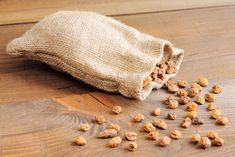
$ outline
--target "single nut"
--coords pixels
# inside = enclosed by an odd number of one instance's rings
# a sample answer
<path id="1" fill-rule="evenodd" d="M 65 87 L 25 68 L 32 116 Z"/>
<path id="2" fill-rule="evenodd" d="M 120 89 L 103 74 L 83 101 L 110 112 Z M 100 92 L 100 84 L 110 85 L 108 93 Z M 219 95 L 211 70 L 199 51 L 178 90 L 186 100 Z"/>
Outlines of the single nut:
<path id="1" fill-rule="evenodd" d="M 213 139 L 219 137 L 219 134 L 215 131 L 208 131 L 207 136 L 209 139 Z"/>
<path id="2" fill-rule="evenodd" d="M 212 140 L 212 145 L 217 146 L 222 146 L 224 144 L 224 140 L 222 138 L 218 137 L 216 137 L 216 138 Z"/>
<path id="3" fill-rule="evenodd" d="M 190 118 L 186 117 L 187 118 L 184 118 L 181 124 L 182 127 L 184 128 L 188 128 L 191 124 L 192 122 Z"/>
<path id="4" fill-rule="evenodd" d="M 160 128 L 161 129 L 165 129 L 163 130 L 167 129 L 167 125 L 165 121 L 161 119 L 157 119 L 159 120 L 155 120 L 153 123 L 154 126 Z"/>
<path id="5" fill-rule="evenodd" d="M 163 88 L 168 88 L 169 84 L 173 84 L 174 83 L 170 80 L 169 80 L 165 82 Z"/>
<path id="6" fill-rule="evenodd" d="M 129 141 L 133 141 L 137 139 L 137 133 L 133 132 L 126 132 L 125 134 L 125 138 Z"/>
<path id="7" fill-rule="evenodd" d="M 195 111 L 196 110 L 198 105 L 196 103 L 192 102 L 188 103 L 188 104 L 186 108 L 187 111 Z"/>
<path id="8" fill-rule="evenodd" d="M 187 96 L 181 96 L 178 100 L 179 103 L 184 105 L 188 103 L 190 100 L 191 99 Z"/>
<path id="9" fill-rule="evenodd" d="M 116 147 L 121 144 L 122 140 L 122 138 L 118 136 L 116 137 L 114 137 L 109 140 L 108 145 L 111 149 L 112 148 Z"/>
<path id="10" fill-rule="evenodd" d="M 153 125 L 152 123 L 148 122 L 144 124 L 146 125 L 143 126 L 143 129 L 147 132 L 152 132 L 156 131 L 156 129 Z"/>
<path id="11" fill-rule="evenodd" d="M 109 129 L 114 129 L 118 132 L 120 132 L 120 128 L 121 129 L 119 125 L 117 124 L 112 123 L 109 125 Z"/>
<path id="12" fill-rule="evenodd" d="M 165 106 L 166 105 L 169 105 L 170 101 L 174 100 L 171 96 L 167 96 L 164 101 Z"/>
<path id="13" fill-rule="evenodd" d="M 174 66 L 168 66 L 167 70 L 166 71 L 167 74 L 172 74 L 176 72 L 176 70 Z"/>
<path id="14" fill-rule="evenodd" d="M 207 78 L 203 77 L 201 77 L 200 79 L 199 77 L 198 84 L 203 87 L 204 87 L 208 86 L 208 82 Z"/>
<path id="15" fill-rule="evenodd" d="M 157 108 L 153 110 L 152 114 L 155 116 L 156 116 L 160 115 L 161 111 L 161 109 L 159 108 Z"/>
<path id="16" fill-rule="evenodd" d="M 79 130 L 82 131 L 86 132 L 87 131 L 91 128 L 90 127 L 88 123 L 83 123 L 79 126 Z"/>
<path id="17" fill-rule="evenodd" d="M 133 121 L 136 122 L 140 122 L 144 120 L 145 116 L 142 114 L 139 113 L 137 114 L 133 117 Z"/>
<path id="18" fill-rule="evenodd" d="M 117 136 L 117 130 L 113 129 L 106 129 L 102 131 L 97 134 L 97 137 L 100 138 L 111 138 Z"/>
<path id="19" fill-rule="evenodd" d="M 212 111 L 211 117 L 215 119 L 218 119 L 221 115 L 221 111 L 217 109 L 216 109 Z"/>
<path id="20" fill-rule="evenodd" d="M 184 89 L 180 89 L 177 91 L 177 95 L 180 96 L 187 96 L 188 95 L 188 91 Z"/>
<path id="21" fill-rule="evenodd" d="M 188 91 L 188 96 L 192 98 L 199 94 L 199 90 L 196 88 L 190 88 Z"/>
<path id="22" fill-rule="evenodd" d="M 217 94 L 221 93 L 222 92 L 222 88 L 218 85 L 214 85 L 212 88 L 211 92 Z"/>
<path id="23" fill-rule="evenodd" d="M 151 132 L 150 131 L 147 135 L 148 139 L 155 140 L 157 140 L 159 135 L 159 133 L 155 131 Z"/>
<path id="24" fill-rule="evenodd" d="M 106 120 L 104 116 L 102 115 L 100 116 L 96 115 L 95 118 L 95 122 L 99 124 L 103 124 Z"/>
<path id="25" fill-rule="evenodd" d="M 200 117 L 194 117 L 192 120 L 192 124 L 197 125 L 202 125 L 204 122 L 204 120 L 199 118 Z"/>
<path id="26" fill-rule="evenodd" d="M 169 145 L 171 143 L 171 139 L 167 136 L 163 136 L 159 138 L 158 143 L 159 145 L 164 147 L 165 146 Z"/>
<path id="27" fill-rule="evenodd" d="M 202 90 L 202 88 L 199 84 L 195 83 L 191 83 L 190 87 L 193 88 L 197 88 L 199 91 L 200 93 Z"/>
<path id="28" fill-rule="evenodd" d="M 186 118 L 187 116 L 188 118 L 193 119 L 197 116 L 197 112 L 195 111 L 191 111 L 187 112 Z"/>
<path id="29" fill-rule="evenodd" d="M 182 137 L 182 133 L 178 130 L 174 130 L 170 133 L 170 137 L 174 139 L 180 139 Z"/>
<path id="30" fill-rule="evenodd" d="M 129 144 L 127 148 L 128 150 L 132 152 L 136 150 L 138 147 L 137 143 L 133 142 L 129 143 Z"/>
<path id="31" fill-rule="evenodd" d="M 122 110 L 121 106 L 115 106 L 112 111 L 113 111 L 114 114 L 119 114 L 123 111 Z"/>
<path id="32" fill-rule="evenodd" d="M 167 88 L 168 86 L 168 91 L 172 93 L 176 93 L 179 89 L 178 86 L 177 86 L 172 83 L 170 84 L 168 84 Z"/>
<path id="33" fill-rule="evenodd" d="M 211 102 L 212 103 L 208 103 L 208 105 L 207 109 L 210 111 L 212 111 L 216 109 L 217 107 L 215 103 Z"/>
<path id="34" fill-rule="evenodd" d="M 226 125 L 228 122 L 228 118 L 226 117 L 219 117 L 217 120 L 217 124 L 222 125 Z"/>
<path id="35" fill-rule="evenodd" d="M 175 100 L 169 100 L 169 102 L 167 106 L 168 108 L 173 109 L 179 108 L 177 107 L 179 106 L 177 101 Z"/>
<path id="36" fill-rule="evenodd" d="M 207 102 L 214 102 L 215 100 L 215 96 L 214 95 L 210 93 L 206 93 L 204 96 L 204 97 Z"/>
<path id="37" fill-rule="evenodd" d="M 177 118 L 177 114 L 175 113 L 168 113 L 167 118 L 170 120 L 175 120 Z"/>
<path id="38" fill-rule="evenodd" d="M 211 146 L 211 142 L 209 138 L 207 137 L 202 137 L 199 142 L 199 146 L 203 149 L 209 148 Z"/>
<path id="39" fill-rule="evenodd" d="M 201 96 L 200 97 L 199 95 L 195 97 L 195 102 L 199 104 L 200 105 L 204 104 L 205 102 L 205 98 Z"/>
<path id="40" fill-rule="evenodd" d="M 80 146 L 82 146 L 86 144 L 87 143 L 85 138 L 81 136 L 78 136 L 75 141 L 76 144 Z"/>
<path id="41" fill-rule="evenodd" d="M 168 67 L 168 65 L 164 63 L 163 63 L 159 65 L 160 69 L 163 69 L 161 70 L 166 71 Z"/>
<path id="42" fill-rule="evenodd" d="M 177 83 L 178 87 L 183 88 L 185 88 L 188 84 L 186 81 L 182 80 L 178 80 Z"/>
<path id="43" fill-rule="evenodd" d="M 200 134 L 194 134 L 193 136 L 192 134 L 191 141 L 191 142 L 195 143 L 199 142 L 201 138 Z"/>

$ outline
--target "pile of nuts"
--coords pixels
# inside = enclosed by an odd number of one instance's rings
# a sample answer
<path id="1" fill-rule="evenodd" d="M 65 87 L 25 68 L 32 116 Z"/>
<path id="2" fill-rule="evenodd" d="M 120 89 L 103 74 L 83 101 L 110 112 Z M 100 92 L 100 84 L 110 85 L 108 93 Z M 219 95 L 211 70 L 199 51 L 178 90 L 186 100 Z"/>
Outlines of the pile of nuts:
<path id="1" fill-rule="evenodd" d="M 154 69 L 150 75 L 151 76 L 149 76 L 143 80 L 143 88 L 149 85 L 151 82 L 152 81 L 156 82 L 160 84 L 165 79 L 165 75 L 173 74 L 177 72 L 176 71 L 174 63 L 170 62 L 166 62 L 155 66 Z"/>
<path id="2" fill-rule="evenodd" d="M 216 98 L 214 94 L 218 94 L 222 92 L 222 88 L 218 85 L 212 86 L 211 91 L 203 95 L 200 94 L 204 87 L 208 86 L 209 82 L 205 77 L 200 77 L 197 83 L 193 83 L 189 84 L 183 80 L 178 80 L 176 84 L 171 81 L 166 81 L 165 86 L 169 93 L 174 94 L 179 99 L 177 100 L 172 96 L 167 96 L 163 102 L 167 108 L 175 110 L 180 106 L 185 105 L 185 109 L 186 113 L 180 124 L 182 128 L 187 128 L 193 125 L 204 125 L 204 120 L 198 116 L 197 111 L 198 108 L 208 102 L 207 110 L 211 112 L 211 118 L 216 120 L 216 124 L 221 125 L 226 125 L 228 122 L 228 117 L 222 116 L 222 112 L 218 109 L 215 103 Z M 97 133 L 97 138 L 110 138 L 107 145 L 111 148 L 117 147 L 124 141 L 131 141 L 126 147 L 126 149 L 132 152 L 137 150 L 139 145 L 135 142 L 138 137 L 138 133 L 131 131 L 123 132 L 118 124 L 111 123 L 107 128 Z M 178 140 L 182 138 L 183 135 L 181 131 L 177 130 L 172 130 L 168 136 L 164 135 L 161 136 L 157 129 L 167 130 L 168 128 L 166 121 L 162 119 L 157 119 L 151 122 L 145 122 L 143 125 L 143 130 L 147 133 L 146 138 L 155 141 L 160 146 L 164 147 L 170 144 L 172 139 Z M 205 149 L 211 147 L 211 145 L 216 146 L 221 146 L 224 144 L 224 140 L 220 137 L 218 133 L 214 131 L 208 131 L 208 135 L 201 137 L 201 134 L 193 134 L 190 141 L 198 145 L 200 148 Z M 154 71 L 151 75 L 151 79 L 157 82 L 164 79 L 165 74 L 171 74 L 175 72 L 175 70 L 169 63 L 165 63 L 155 67 Z M 145 115 L 138 113 L 132 117 L 131 121 L 134 123 L 140 123 L 145 121 Z M 101 115 L 101 116 L 94 116 L 94 122 L 100 125 L 106 122 L 105 117 Z M 81 146 L 86 144 L 86 139 L 80 135 L 75 141 L 76 144 Z M 85 123 L 81 123 L 78 130 L 85 132 L 89 130 L 90 128 L 89 124 Z M 113 114 L 117 115 L 122 113 L 122 109 L 121 106 L 114 106 L 112 110 Z M 177 119 L 177 113 L 171 112 L 167 114 L 166 119 L 173 120 Z M 151 113 L 152 116 L 158 116 L 162 113 L 160 108 L 155 108 Z"/>

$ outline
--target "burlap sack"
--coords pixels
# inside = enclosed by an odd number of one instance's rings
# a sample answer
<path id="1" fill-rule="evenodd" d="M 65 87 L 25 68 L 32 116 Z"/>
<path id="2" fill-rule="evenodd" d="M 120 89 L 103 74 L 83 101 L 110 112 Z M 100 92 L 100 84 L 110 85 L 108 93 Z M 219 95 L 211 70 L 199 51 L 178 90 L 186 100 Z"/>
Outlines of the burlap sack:
<path id="1" fill-rule="evenodd" d="M 111 18 L 94 13 L 88 12 L 61 11 L 46 17 L 34 26 L 21 37 L 15 39 L 10 42 L 7 47 L 7 53 L 12 55 L 21 56 L 25 56 L 31 59 L 38 60 L 46 63 L 58 70 L 66 72 L 79 79 L 89 84 L 101 89 L 112 92 L 118 92 L 127 97 L 137 98 L 143 100 L 149 95 L 153 88 L 160 88 L 165 81 L 175 76 L 176 74 L 171 74 L 166 76 L 162 83 L 151 82 L 147 87 L 143 88 L 143 80 L 150 75 L 156 65 L 167 60 L 175 63 L 176 67 L 176 71 L 178 71 L 183 58 L 183 50 L 174 48 L 170 42 L 139 32 L 139 31 Z"/>

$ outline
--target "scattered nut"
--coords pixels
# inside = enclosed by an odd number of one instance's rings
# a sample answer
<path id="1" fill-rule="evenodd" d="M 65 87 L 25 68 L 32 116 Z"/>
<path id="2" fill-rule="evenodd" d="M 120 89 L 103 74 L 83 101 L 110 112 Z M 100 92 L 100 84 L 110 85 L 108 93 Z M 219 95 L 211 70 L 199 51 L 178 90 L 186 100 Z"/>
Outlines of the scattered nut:
<path id="1" fill-rule="evenodd" d="M 208 86 L 208 82 L 207 78 L 203 77 L 201 77 L 200 79 L 199 77 L 198 84 L 203 87 L 204 87 Z"/>
<path id="2" fill-rule="evenodd" d="M 221 115 L 221 111 L 217 109 L 216 109 L 212 111 L 211 117 L 215 119 L 219 118 Z"/>
<path id="3" fill-rule="evenodd" d="M 192 120 L 192 124 L 197 125 L 202 125 L 204 122 L 204 120 L 199 118 L 200 117 L 194 117 Z"/>
<path id="4" fill-rule="evenodd" d="M 190 100 L 191 99 L 187 96 L 181 96 L 178 100 L 179 103 L 184 105 L 188 103 Z"/>
<path id="5" fill-rule="evenodd" d="M 200 93 L 202 90 L 202 88 L 199 84 L 195 83 L 191 83 L 190 87 L 193 88 L 197 88 L 199 91 Z"/>
<path id="6" fill-rule="evenodd" d="M 186 118 L 187 116 L 188 118 L 193 119 L 197 116 L 197 112 L 195 111 L 191 111 L 187 112 Z"/>
<path id="7" fill-rule="evenodd" d="M 211 92 L 217 94 L 221 93 L 222 89 L 219 85 L 214 85 L 212 88 Z"/>
<path id="8" fill-rule="evenodd" d="M 111 138 L 117 136 L 117 130 L 115 129 L 106 129 L 102 131 L 97 134 L 97 137 L 100 138 Z"/>
<path id="9" fill-rule="evenodd" d="M 195 97 L 195 102 L 199 104 L 200 105 L 204 104 L 205 102 L 205 98 L 201 96 L 200 97 L 199 95 Z"/>
<path id="10" fill-rule="evenodd" d="M 217 107 L 215 103 L 211 102 L 212 103 L 208 103 L 208 105 L 207 109 L 210 111 L 212 111 L 216 109 Z"/>
<path id="11" fill-rule="evenodd" d="M 168 83 L 167 89 L 168 87 L 168 91 L 172 93 L 176 93 L 179 89 L 178 86 L 177 86 L 172 83 L 170 83 L 169 85 Z"/>
<path id="12" fill-rule="evenodd" d="M 178 87 L 183 88 L 185 88 L 188 84 L 186 81 L 182 80 L 178 80 L 177 83 Z"/>
<path id="13" fill-rule="evenodd" d="M 207 137 L 210 139 L 213 139 L 220 136 L 219 135 L 216 131 L 210 131 L 207 133 Z"/>
<path id="14" fill-rule="evenodd" d="M 125 138 L 129 141 L 133 141 L 137 139 L 137 133 L 133 132 L 126 132 L 125 134 Z"/>
<path id="15" fill-rule="evenodd" d="M 188 96 L 192 98 L 199 94 L 199 90 L 196 88 L 190 88 L 188 91 Z"/>
<path id="16" fill-rule="evenodd" d="M 133 152 L 134 151 L 138 148 L 138 147 L 137 143 L 133 142 L 129 143 L 129 144 L 127 148 L 128 150 Z"/>
<path id="17" fill-rule="evenodd" d="M 76 144 L 80 146 L 82 146 L 86 144 L 87 143 L 85 138 L 81 136 L 78 136 L 75 141 Z"/>
<path id="18" fill-rule="evenodd" d="M 196 103 L 192 102 L 188 103 L 188 104 L 186 108 L 187 111 L 195 111 L 196 110 L 198 105 Z"/>
<path id="19" fill-rule="evenodd" d="M 180 96 L 187 96 L 188 94 L 187 90 L 183 89 L 179 89 L 177 92 L 177 95 Z"/>
<path id="20" fill-rule="evenodd" d="M 184 118 L 181 124 L 182 127 L 184 128 L 188 128 L 191 124 L 192 122 L 190 118 L 186 117 L 187 118 Z"/>
<path id="21" fill-rule="evenodd" d="M 171 109 L 175 109 L 179 106 L 177 101 L 175 100 L 169 100 L 169 104 L 166 106 Z"/>
<path id="22" fill-rule="evenodd" d="M 174 130 L 170 133 L 170 137 L 174 139 L 180 139 L 182 137 L 182 133 L 178 130 Z"/>
<path id="23" fill-rule="evenodd" d="M 219 117 L 217 120 L 217 124 L 222 125 L 226 125 L 228 122 L 228 118 L 226 117 Z"/>
<path id="24" fill-rule="evenodd" d="M 215 100 L 215 96 L 214 95 L 210 93 L 206 93 L 204 97 L 207 102 L 214 102 Z"/>
<path id="25" fill-rule="evenodd" d="M 177 114 L 175 113 L 168 113 L 167 118 L 170 120 L 175 120 L 177 118 Z"/>
<path id="26" fill-rule="evenodd" d="M 171 101 L 175 100 L 170 96 L 167 96 L 164 101 L 164 102 L 165 105 L 169 105 Z"/>
<path id="27" fill-rule="evenodd" d="M 115 106 L 112 111 L 113 111 L 114 114 L 119 114 L 123 111 L 122 110 L 121 106 Z"/>
<path id="28" fill-rule="evenodd" d="M 200 134 L 194 134 L 193 136 L 192 134 L 191 141 L 191 142 L 195 143 L 199 142 L 201 138 Z"/>
<path id="29" fill-rule="evenodd" d="M 120 132 L 120 126 L 117 124 L 112 123 L 109 125 L 109 129 L 114 129 L 118 132 Z"/>
<path id="30" fill-rule="evenodd" d="M 144 124 L 146 125 L 143 126 L 143 129 L 147 132 L 152 132 L 156 131 L 156 129 L 153 125 L 152 123 L 148 122 Z"/>
<path id="31" fill-rule="evenodd" d="M 103 115 L 99 116 L 96 115 L 95 118 L 95 122 L 99 124 L 103 124 L 106 120 L 104 116 Z"/>
<path id="32" fill-rule="evenodd" d="M 147 135 L 148 139 L 155 140 L 157 140 L 159 135 L 159 133 L 155 131 L 151 132 L 150 131 Z"/>
<path id="33" fill-rule="evenodd" d="M 211 142 L 209 138 L 207 137 L 202 137 L 199 142 L 199 146 L 203 149 L 209 148 L 211 146 Z"/>
<path id="34" fill-rule="evenodd" d="M 145 116 L 142 114 L 139 113 L 135 115 L 133 119 L 134 122 L 140 122 L 144 120 Z"/>
<path id="35" fill-rule="evenodd" d="M 164 147 L 165 146 L 169 145 L 171 143 L 171 139 L 167 136 L 163 136 L 159 138 L 158 143 L 159 145 Z"/>
<path id="36" fill-rule="evenodd" d="M 122 138 L 118 136 L 116 137 L 114 137 L 109 140 L 108 145 L 111 149 L 112 148 L 117 147 L 120 143 L 121 145 L 122 139 Z"/>
<path id="37" fill-rule="evenodd" d="M 91 128 L 90 127 L 88 123 L 83 123 L 79 126 L 79 130 L 82 131 L 86 132 L 87 131 Z"/>
<path id="38" fill-rule="evenodd" d="M 152 114 L 155 116 L 156 116 L 160 115 L 161 111 L 161 109 L 159 108 L 155 108 L 157 109 L 153 110 Z"/>
<path id="39" fill-rule="evenodd" d="M 161 119 L 157 119 L 159 120 L 155 120 L 153 123 L 153 125 L 161 129 L 165 129 L 163 130 L 167 129 L 167 125 L 165 121 Z"/>
<path id="40" fill-rule="evenodd" d="M 224 140 L 222 138 L 218 137 L 216 137 L 216 138 L 212 140 L 212 145 L 217 146 L 222 146 L 224 144 Z"/>

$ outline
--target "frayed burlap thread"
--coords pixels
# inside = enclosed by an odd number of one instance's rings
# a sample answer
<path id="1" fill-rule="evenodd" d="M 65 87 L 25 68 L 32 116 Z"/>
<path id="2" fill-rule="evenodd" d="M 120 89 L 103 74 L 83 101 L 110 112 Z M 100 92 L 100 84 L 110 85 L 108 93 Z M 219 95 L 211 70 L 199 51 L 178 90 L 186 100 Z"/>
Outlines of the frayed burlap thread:
<path id="1" fill-rule="evenodd" d="M 161 88 L 165 81 L 175 76 L 179 69 L 184 55 L 183 50 L 174 47 L 169 41 L 157 38 L 140 32 L 135 29 L 124 24 L 109 17 L 90 12 L 66 11 L 60 11 L 46 17 L 36 24 L 22 36 L 11 41 L 7 46 L 7 53 L 11 55 L 20 56 L 25 56 L 31 59 L 41 61 L 48 64 L 56 69 L 70 74 L 76 78 L 96 87 L 111 92 L 118 92 L 127 97 L 135 98 L 143 100 L 151 93 L 152 89 Z M 169 61 L 175 63 L 177 72 L 166 76 L 164 80 L 161 84 L 154 82 L 143 88 L 143 80 L 150 75 L 156 65 L 165 61 Z"/>

